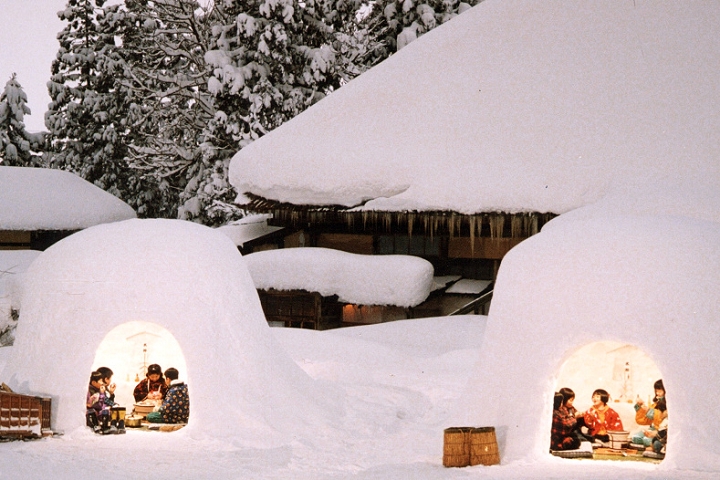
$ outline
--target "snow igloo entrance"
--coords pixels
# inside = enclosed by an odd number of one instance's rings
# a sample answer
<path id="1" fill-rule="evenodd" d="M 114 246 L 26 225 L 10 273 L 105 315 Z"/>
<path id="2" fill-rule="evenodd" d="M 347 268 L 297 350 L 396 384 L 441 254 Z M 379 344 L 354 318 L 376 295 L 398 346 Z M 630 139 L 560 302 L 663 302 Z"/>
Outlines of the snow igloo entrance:
<path id="1" fill-rule="evenodd" d="M 115 403 L 126 408 L 126 414 L 130 416 L 136 402 L 133 392 L 137 384 L 146 378 L 148 366 L 154 364 L 160 365 L 162 372 L 172 367 L 179 371 L 179 380 L 185 380 L 188 373 L 185 358 L 179 344 L 170 331 L 155 323 L 147 321 L 128 321 L 112 329 L 103 339 L 97 348 L 92 366 L 92 373 L 101 367 L 108 367 L 113 371 L 112 382 L 116 385 L 115 396 Z"/>
<path id="2" fill-rule="evenodd" d="M 654 384 L 663 376 L 650 356 L 637 346 L 611 341 L 599 341 L 578 348 L 562 364 L 555 385 L 555 407 L 559 403 L 575 408 L 581 440 L 591 440 L 581 442 L 580 447 L 560 450 L 557 442 L 562 435 L 557 430 L 568 429 L 558 419 L 555 410 L 553 415 L 551 451 L 554 455 L 569 458 L 584 458 L 630 460 L 658 462 L 664 458 L 664 449 L 659 453 L 645 448 L 652 447 L 653 441 L 648 441 L 649 445 L 644 445 L 638 441 L 646 430 L 657 431 L 654 426 L 637 424 L 635 405 L 639 403 L 647 408 L 652 406 L 655 398 Z M 593 439 L 591 425 L 585 426 L 586 413 L 593 407 L 594 401 L 606 399 L 608 405 L 617 415 L 605 411 L 601 416 L 603 421 L 608 422 L 608 430 L 624 432 L 616 434 L 610 433 L 609 438 Z M 615 416 L 622 423 L 622 429 L 614 420 Z M 595 415 L 591 415 L 590 423 L 596 422 Z M 567 400 L 574 392 L 574 398 L 567 404 Z M 565 394 L 561 399 L 557 393 Z M 657 408 L 652 414 L 658 414 Z M 660 429 L 667 427 L 665 423 Z"/>

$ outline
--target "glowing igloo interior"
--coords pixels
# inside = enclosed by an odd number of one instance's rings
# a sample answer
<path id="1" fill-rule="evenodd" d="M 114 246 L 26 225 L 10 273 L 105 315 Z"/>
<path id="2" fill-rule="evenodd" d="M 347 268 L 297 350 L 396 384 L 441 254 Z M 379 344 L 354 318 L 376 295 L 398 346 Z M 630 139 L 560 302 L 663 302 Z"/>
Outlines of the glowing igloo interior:
<path id="1" fill-rule="evenodd" d="M 180 379 L 185 379 L 188 373 L 184 356 L 179 344 L 170 331 L 152 322 L 142 321 L 130 321 L 116 327 L 108 333 L 99 345 L 95 355 L 92 370 L 105 366 L 111 368 L 114 373 L 112 381 L 118 386 L 115 392 L 115 401 L 128 409 L 129 414 L 134 400 L 132 392 L 137 383 L 145 377 L 148 364 L 159 364 L 163 371 L 170 367 L 176 368 L 180 373 Z"/>

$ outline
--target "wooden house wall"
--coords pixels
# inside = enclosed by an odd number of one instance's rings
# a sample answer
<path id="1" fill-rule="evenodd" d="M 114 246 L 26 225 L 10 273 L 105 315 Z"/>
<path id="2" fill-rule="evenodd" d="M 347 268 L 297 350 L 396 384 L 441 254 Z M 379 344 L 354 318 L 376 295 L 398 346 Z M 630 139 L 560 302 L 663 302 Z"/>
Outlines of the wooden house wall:
<path id="1" fill-rule="evenodd" d="M 341 326 L 342 318 L 342 306 L 338 303 L 336 298 L 324 298 L 319 293 L 300 290 L 280 291 L 272 290 L 258 290 L 262 308 L 268 322 L 272 325 L 280 325 L 288 327 L 322 330 Z"/>
<path id="2" fill-rule="evenodd" d="M 0 230 L 0 250 L 12 250 L 29 249 L 43 251 L 58 241 L 76 231 L 36 231 L 14 230 Z"/>
<path id="3" fill-rule="evenodd" d="M 315 246 L 320 247 L 331 248 L 351 253 L 371 255 L 375 253 L 374 246 L 374 239 L 373 235 L 350 234 L 330 233 L 319 233 L 315 242 Z"/>
<path id="4" fill-rule="evenodd" d="M 0 249 L 4 250 L 25 249 L 31 248 L 31 231 L 0 231 Z"/>
<path id="5" fill-rule="evenodd" d="M 501 260 L 509 250 L 527 238 L 525 237 L 497 238 L 480 237 L 476 237 L 472 239 L 468 237 L 452 237 L 448 239 L 448 258 L 477 259 L 482 259 Z"/>

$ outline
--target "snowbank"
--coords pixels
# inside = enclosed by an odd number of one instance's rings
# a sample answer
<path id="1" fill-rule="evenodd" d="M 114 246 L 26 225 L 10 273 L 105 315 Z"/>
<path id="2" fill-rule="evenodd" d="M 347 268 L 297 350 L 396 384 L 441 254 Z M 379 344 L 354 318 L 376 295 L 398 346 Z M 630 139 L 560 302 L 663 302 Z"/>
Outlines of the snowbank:
<path id="1" fill-rule="evenodd" d="M 679 180 L 717 191 L 720 187 L 720 144 L 715 140 L 720 126 L 720 94 L 716 72 L 720 70 L 720 4 L 713 2 L 620 2 L 605 0 L 580 4 L 570 1 L 538 2 L 487 0 L 415 41 L 287 123 L 238 152 L 230 165 L 230 182 L 240 191 L 295 204 L 339 204 L 369 210 L 450 210 L 465 213 L 489 211 L 531 211 L 563 213 L 599 200 L 617 180 L 637 186 Z"/>
<path id="2" fill-rule="evenodd" d="M 53 169 L 2 166 L 0 173 L 0 230 L 77 230 L 99 224 L 131 219 L 136 216 L 134 210 L 121 200 L 72 173 Z"/>
<path id="3" fill-rule="evenodd" d="M 276 347 L 262 312 L 257 293 L 240 254 L 229 238 L 207 227 L 188 222 L 168 220 L 131 220 L 89 228 L 62 240 L 43 252 L 27 271 L 14 349 L 0 378 L 17 392 L 51 396 L 53 400 L 53 428 L 63 430 L 84 429 L 84 398 L 97 348 L 110 330 L 129 321 L 152 322 L 168 330 L 180 345 L 188 370 L 180 373 L 189 383 L 191 406 L 190 422 L 184 435 L 233 436 L 259 446 L 288 441 L 297 429 L 311 427 L 321 433 L 328 419 L 338 415 L 337 398 L 318 386 Z M 304 409 L 295 408 L 300 401 Z"/>
<path id="4" fill-rule="evenodd" d="M 11 336 L 3 336 L 2 333 L 7 330 L 8 326 L 14 324 L 11 311 L 20 309 L 20 286 L 22 282 L 22 276 L 33 260 L 42 252 L 30 250 L 0 250 L 0 346 L 6 343 L 6 339 L 11 342 Z"/>
<path id="5" fill-rule="evenodd" d="M 667 455 L 660 469 L 676 468 L 718 472 L 720 459 L 713 441 L 720 426 L 720 421 L 708 404 L 720 395 L 720 351 L 716 348 L 720 338 L 720 277 L 720 224 L 686 217 L 655 215 L 612 215 L 610 210 L 599 216 L 579 214 L 555 218 L 541 232 L 511 250 L 504 259 L 499 272 L 481 355 L 467 395 L 475 400 L 458 406 L 458 421 L 497 426 L 504 463 L 522 459 L 536 461 L 547 455 L 555 381 L 562 363 L 577 349 L 596 341 L 614 341 L 637 346 L 648 354 L 662 373 L 667 392 L 670 427 Z"/>
<path id="6" fill-rule="evenodd" d="M 404 255 L 388 255 L 378 256 L 354 254 L 325 248 L 289 248 L 252 253 L 244 257 L 253 281 L 258 289 L 270 289 L 285 290 L 302 289 L 319 293 L 324 296 L 338 295 L 340 301 L 365 305 L 390 305 L 404 307 L 416 306 L 426 299 L 433 286 L 433 265 L 422 258 Z"/>

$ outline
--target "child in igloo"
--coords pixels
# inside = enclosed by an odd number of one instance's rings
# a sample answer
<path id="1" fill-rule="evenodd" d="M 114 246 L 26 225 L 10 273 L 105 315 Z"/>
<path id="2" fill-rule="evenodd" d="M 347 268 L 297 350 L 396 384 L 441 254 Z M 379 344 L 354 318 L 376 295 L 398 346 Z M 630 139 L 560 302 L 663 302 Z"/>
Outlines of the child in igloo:
<path id="1" fill-rule="evenodd" d="M 622 422 L 618 413 L 607 405 L 610 398 L 609 393 L 603 389 L 598 389 L 593 392 L 591 399 L 593 405 L 585 412 L 584 417 L 585 424 L 588 429 L 588 435 L 597 442 L 603 442 L 604 445 L 608 445 L 610 441 L 609 431 L 624 431 Z"/>
<path id="2" fill-rule="evenodd" d="M 635 404 L 635 422 L 639 425 L 648 425 L 650 428 L 637 431 L 632 434 L 631 442 L 636 445 L 643 445 L 647 451 L 654 451 L 659 454 L 667 441 L 667 402 L 665 399 L 665 386 L 661 378 L 653 386 L 655 393 L 652 404 L 646 406 L 640 397 Z M 661 431 L 664 438 L 660 439 Z"/>
<path id="3" fill-rule="evenodd" d="M 661 378 L 654 383 L 655 396 L 650 406 L 646 406 L 640 397 L 634 406 L 636 412 L 636 416 L 635 420 L 637 424 L 651 427 L 648 429 L 643 429 L 633 433 L 630 441 L 634 444 L 646 447 L 652 447 L 663 420 L 667 418 L 667 412 L 665 396 L 666 396 L 664 385 Z M 659 411 L 658 405 L 662 400 L 663 412 Z"/>
<path id="4" fill-rule="evenodd" d="M 145 400 L 161 401 L 165 396 L 167 392 L 167 386 L 160 365 L 156 364 L 150 364 L 147 369 L 146 378 L 141 380 L 136 386 L 133 392 L 134 398 L 137 403 Z"/>
<path id="5" fill-rule="evenodd" d="M 188 422 L 189 416 L 189 398 L 187 385 L 183 381 L 179 380 L 179 371 L 174 368 L 169 368 L 164 372 L 168 389 L 161 406 L 147 415 L 148 422 L 157 423 L 184 424 Z"/>
<path id="6" fill-rule="evenodd" d="M 565 399 L 562 393 L 556 391 L 554 399 L 551 435 L 551 444 L 550 449 L 555 451 L 562 450 L 570 450 L 577 449 L 580 445 L 580 439 L 576 432 L 577 420 L 574 415 L 570 414 L 563 406 Z"/>

